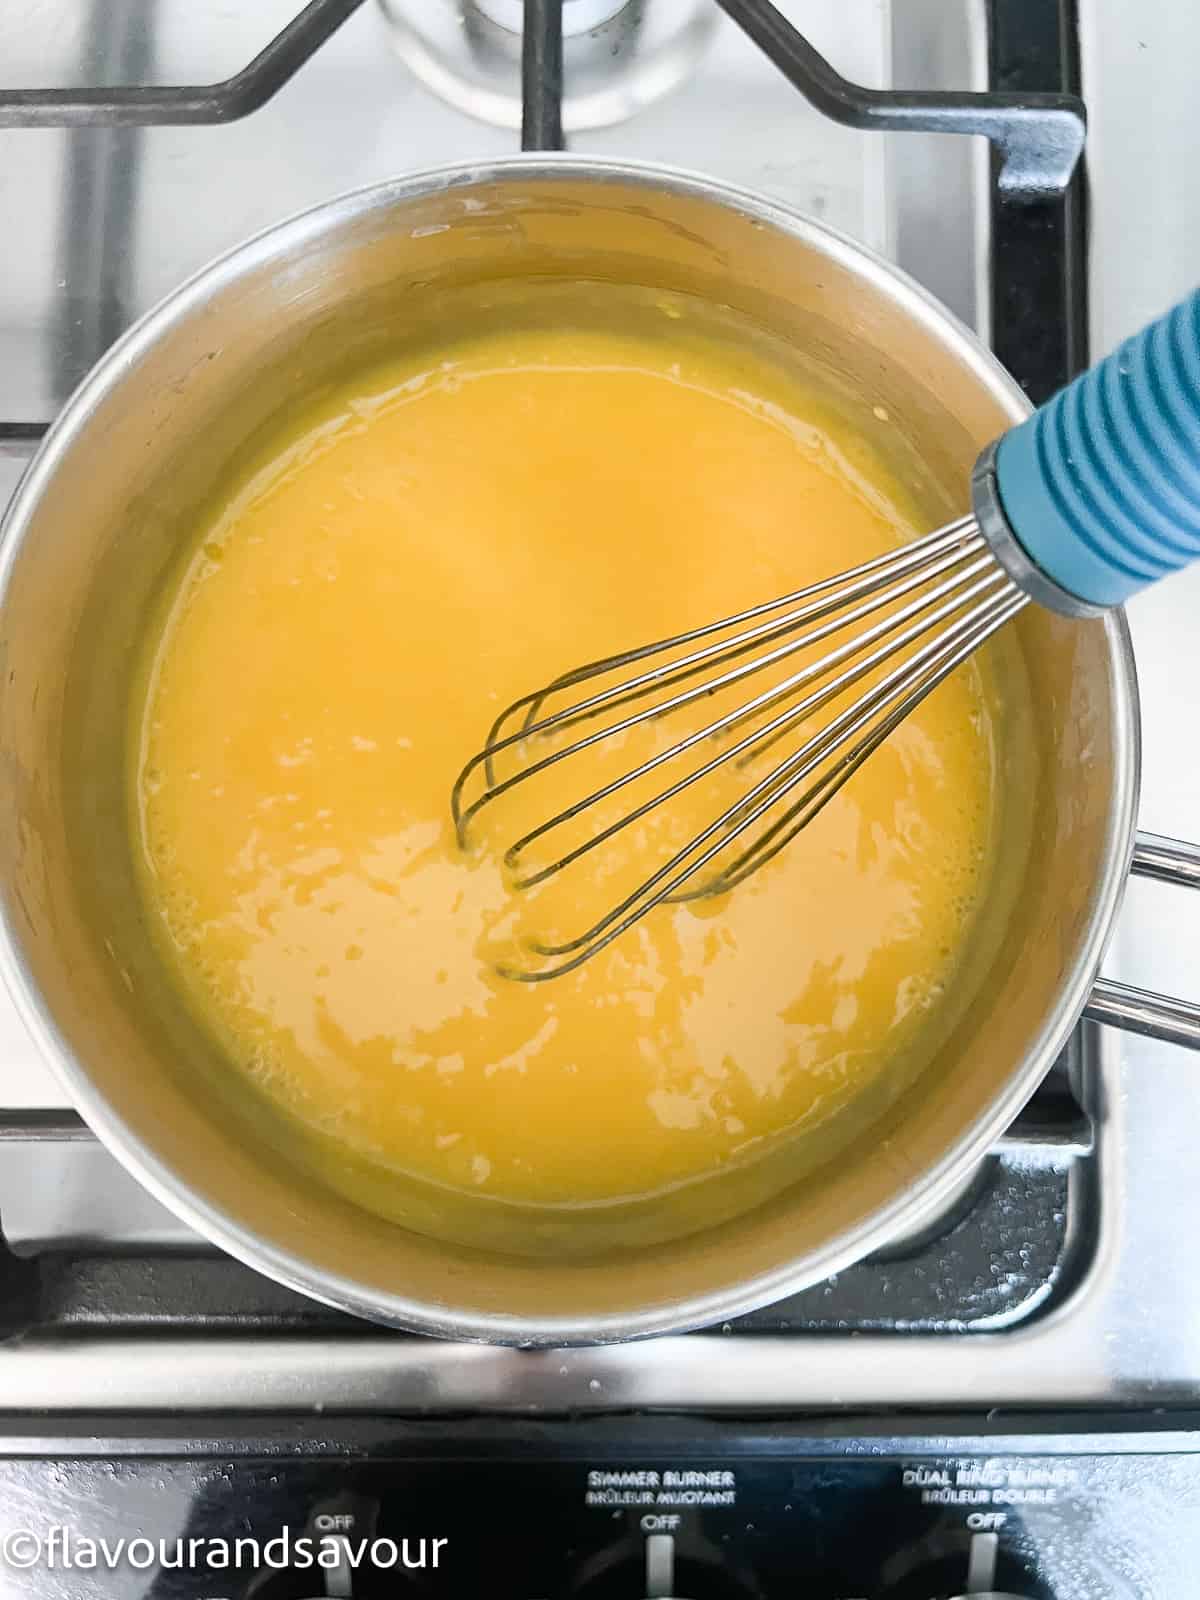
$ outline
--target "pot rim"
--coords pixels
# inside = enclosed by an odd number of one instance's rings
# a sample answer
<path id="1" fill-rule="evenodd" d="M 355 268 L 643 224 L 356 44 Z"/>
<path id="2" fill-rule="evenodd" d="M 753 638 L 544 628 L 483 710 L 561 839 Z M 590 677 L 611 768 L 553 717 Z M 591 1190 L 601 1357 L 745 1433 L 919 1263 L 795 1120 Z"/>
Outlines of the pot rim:
<path id="1" fill-rule="evenodd" d="M 1091 925 L 1072 969 L 1025 1059 L 1014 1068 L 988 1109 L 941 1157 L 884 1205 L 815 1250 L 732 1285 L 646 1310 L 579 1317 L 520 1318 L 505 1312 L 460 1313 L 319 1268 L 297 1254 L 262 1239 L 226 1208 L 194 1190 L 127 1124 L 62 1036 L 33 978 L 7 908 L 0 908 L 0 971 L 23 1023 L 81 1115 L 113 1155 L 166 1208 L 237 1260 L 312 1298 L 372 1321 L 444 1338 L 526 1345 L 597 1344 L 683 1331 L 729 1320 L 843 1270 L 903 1228 L 915 1213 L 934 1210 L 1013 1121 L 1064 1046 L 1086 1005 L 1119 910 L 1133 851 L 1140 777 L 1140 722 L 1132 642 L 1123 609 L 1103 616 L 1114 687 L 1114 809 Z M 443 165 L 354 189 L 274 223 L 208 262 L 134 322 L 83 378 L 44 436 L 0 521 L 0 612 L 7 601 L 12 570 L 43 488 L 89 420 L 94 405 L 164 333 L 202 305 L 210 293 L 266 257 L 349 222 L 357 215 L 443 190 L 522 178 L 627 183 L 720 205 L 798 239 L 887 291 L 909 317 L 942 343 L 1019 421 L 1032 410 L 1028 398 L 977 336 L 914 278 L 851 236 L 764 194 L 713 179 L 702 173 L 645 161 L 611 161 L 567 153 L 535 153 Z"/>

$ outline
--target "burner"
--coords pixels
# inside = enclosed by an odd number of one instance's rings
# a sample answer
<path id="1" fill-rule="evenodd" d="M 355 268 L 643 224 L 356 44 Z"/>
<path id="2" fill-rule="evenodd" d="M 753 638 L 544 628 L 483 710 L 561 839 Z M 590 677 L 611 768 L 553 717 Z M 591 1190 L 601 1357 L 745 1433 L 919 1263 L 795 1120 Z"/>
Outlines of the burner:
<path id="1" fill-rule="evenodd" d="M 716 27 L 720 14 L 712 0 L 563 0 L 564 125 L 567 132 L 608 126 L 623 121 L 673 89 L 696 66 Z M 524 0 L 379 0 L 391 27 L 395 48 L 410 70 L 442 99 L 485 122 L 510 129 L 522 126 L 521 36 Z"/>
<path id="2" fill-rule="evenodd" d="M 644 7 L 629 0 L 563 0 L 563 37 L 573 37 L 598 28 L 623 12 L 641 11 Z M 468 5 L 501 26 L 518 34 L 523 31 L 524 0 L 474 0 L 474 6 Z"/>

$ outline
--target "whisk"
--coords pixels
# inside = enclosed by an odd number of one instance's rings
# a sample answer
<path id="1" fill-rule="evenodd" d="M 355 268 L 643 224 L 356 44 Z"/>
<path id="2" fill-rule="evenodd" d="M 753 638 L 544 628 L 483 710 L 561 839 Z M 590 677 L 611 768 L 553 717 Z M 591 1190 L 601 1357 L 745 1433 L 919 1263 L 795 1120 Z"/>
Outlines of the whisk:
<path id="1" fill-rule="evenodd" d="M 719 620 L 579 666 L 508 705 L 453 784 L 452 812 L 460 846 L 467 847 L 484 811 L 536 778 L 548 779 L 565 802 L 503 849 L 504 864 L 518 888 L 546 885 L 577 864 L 603 883 L 600 852 L 620 835 L 642 837 L 684 792 L 705 785 L 719 796 L 710 820 L 652 864 L 635 859 L 634 883 L 570 937 L 526 944 L 522 962 L 501 965 L 510 978 L 538 982 L 572 972 L 662 904 L 729 892 L 785 848 L 935 687 L 1032 601 L 1075 618 L 1098 614 L 1200 556 L 1200 295 L 1198 291 L 982 452 L 971 480 L 972 514 L 858 567 Z M 644 759 L 621 767 L 619 754 L 629 742 L 650 740 Z"/>

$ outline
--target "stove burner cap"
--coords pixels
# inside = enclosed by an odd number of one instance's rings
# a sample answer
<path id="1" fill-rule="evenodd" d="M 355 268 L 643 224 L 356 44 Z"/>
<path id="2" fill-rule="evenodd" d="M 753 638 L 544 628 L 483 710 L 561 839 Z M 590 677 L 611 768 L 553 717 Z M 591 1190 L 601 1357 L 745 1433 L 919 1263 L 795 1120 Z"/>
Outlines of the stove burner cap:
<path id="1" fill-rule="evenodd" d="M 637 0 L 563 0 L 563 38 L 569 38 L 598 27 L 611 20 L 623 11 L 637 8 Z M 501 27 L 518 34 L 523 32 L 524 0 L 468 0 L 474 9 Z"/>
<path id="2" fill-rule="evenodd" d="M 694 69 L 720 22 L 721 13 L 711 0 L 563 0 L 564 128 L 568 133 L 620 123 L 669 92 Z M 416 77 L 446 102 L 486 123 L 513 129 L 521 128 L 523 0 L 379 0 L 397 52 Z"/>

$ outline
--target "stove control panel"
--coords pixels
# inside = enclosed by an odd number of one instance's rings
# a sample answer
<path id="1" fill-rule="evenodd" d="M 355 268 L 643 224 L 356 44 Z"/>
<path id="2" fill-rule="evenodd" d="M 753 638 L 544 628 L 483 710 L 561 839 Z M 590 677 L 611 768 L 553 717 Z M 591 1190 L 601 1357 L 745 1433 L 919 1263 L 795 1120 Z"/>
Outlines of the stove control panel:
<path id="1" fill-rule="evenodd" d="M 167 1423 L 118 1436 L 85 1431 L 0 1436 L 0 1595 L 64 1600 L 535 1600 L 1194 1600 L 1200 1564 L 1200 1427 L 1109 1422 L 1106 1431 L 1083 1431 L 1079 1419 L 1063 1417 L 1024 1431 L 993 1418 L 986 1434 L 939 1428 L 901 1435 L 849 1424 L 722 1423 L 664 1418 L 513 1419 L 206 1424 L 206 1439 Z"/>

